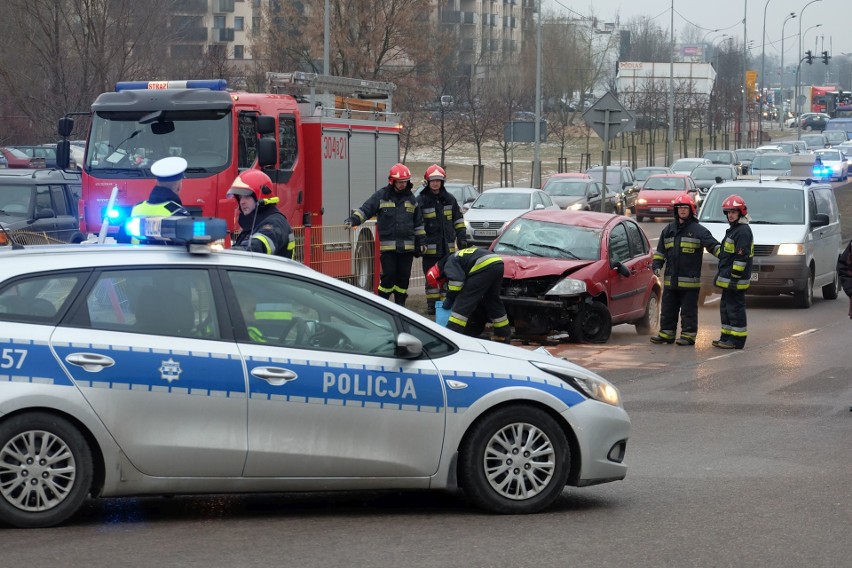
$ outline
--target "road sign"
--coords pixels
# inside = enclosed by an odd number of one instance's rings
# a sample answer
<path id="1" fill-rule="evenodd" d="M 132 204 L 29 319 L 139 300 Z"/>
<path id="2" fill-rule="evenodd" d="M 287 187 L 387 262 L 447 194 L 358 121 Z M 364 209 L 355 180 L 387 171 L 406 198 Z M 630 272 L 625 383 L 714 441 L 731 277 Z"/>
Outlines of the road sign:
<path id="1" fill-rule="evenodd" d="M 591 128 L 603 139 L 607 140 L 624 131 L 630 129 L 631 125 L 635 128 L 635 118 L 618 100 L 612 92 L 607 92 L 582 114 L 585 123 Z"/>

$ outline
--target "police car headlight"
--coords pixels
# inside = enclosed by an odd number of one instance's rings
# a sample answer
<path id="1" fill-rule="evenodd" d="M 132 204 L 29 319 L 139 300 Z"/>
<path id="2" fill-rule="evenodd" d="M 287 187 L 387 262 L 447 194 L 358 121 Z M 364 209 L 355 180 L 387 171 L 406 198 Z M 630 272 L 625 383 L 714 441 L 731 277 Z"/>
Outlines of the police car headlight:
<path id="1" fill-rule="evenodd" d="M 778 252 L 778 256 L 784 256 L 801 255 L 805 254 L 805 248 L 803 244 L 793 243 L 783 243 L 779 245 Z"/>
<path id="2" fill-rule="evenodd" d="M 580 377 L 573 374 L 568 370 L 560 367 L 532 361 L 532 364 L 543 371 L 555 376 L 569 384 L 573 388 L 588 398 L 618 407 L 622 407 L 622 402 L 618 389 L 603 378 L 593 375 L 584 376 Z"/>
<path id="3" fill-rule="evenodd" d="M 568 296 L 582 294 L 586 292 L 586 285 L 584 281 L 565 277 L 544 294 L 547 296 L 553 295 L 560 296 Z"/>

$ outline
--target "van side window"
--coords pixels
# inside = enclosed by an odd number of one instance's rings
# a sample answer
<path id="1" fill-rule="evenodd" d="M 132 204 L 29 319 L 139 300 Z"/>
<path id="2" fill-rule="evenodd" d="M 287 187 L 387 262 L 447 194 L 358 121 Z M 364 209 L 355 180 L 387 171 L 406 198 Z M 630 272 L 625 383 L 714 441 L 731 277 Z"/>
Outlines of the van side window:
<path id="1" fill-rule="evenodd" d="M 812 210 L 816 213 L 823 213 L 828 215 L 831 223 L 837 222 L 838 218 L 838 213 L 836 201 L 833 197 L 832 190 L 828 189 L 815 189 L 812 193 L 815 204 L 815 210 L 812 203 Z"/>
<path id="2" fill-rule="evenodd" d="M 298 153 L 296 122 L 295 117 L 291 116 L 279 115 L 279 155 L 280 169 L 291 170 L 294 166 Z"/>

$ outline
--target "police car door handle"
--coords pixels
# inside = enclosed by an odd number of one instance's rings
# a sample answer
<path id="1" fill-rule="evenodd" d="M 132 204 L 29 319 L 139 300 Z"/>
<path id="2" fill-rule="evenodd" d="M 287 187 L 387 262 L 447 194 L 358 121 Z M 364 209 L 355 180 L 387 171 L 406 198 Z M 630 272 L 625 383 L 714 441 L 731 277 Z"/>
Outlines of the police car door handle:
<path id="1" fill-rule="evenodd" d="M 89 372 L 99 372 L 104 369 L 112 366 L 116 363 L 112 358 L 102 355 L 90 353 L 73 353 L 68 355 L 65 359 L 67 363 L 80 367 Z"/>
<path id="2" fill-rule="evenodd" d="M 285 369 L 273 367 L 257 367 L 251 370 L 251 375 L 258 378 L 266 381 L 273 386 L 281 386 L 290 381 L 294 380 L 299 377 L 295 372 Z"/>

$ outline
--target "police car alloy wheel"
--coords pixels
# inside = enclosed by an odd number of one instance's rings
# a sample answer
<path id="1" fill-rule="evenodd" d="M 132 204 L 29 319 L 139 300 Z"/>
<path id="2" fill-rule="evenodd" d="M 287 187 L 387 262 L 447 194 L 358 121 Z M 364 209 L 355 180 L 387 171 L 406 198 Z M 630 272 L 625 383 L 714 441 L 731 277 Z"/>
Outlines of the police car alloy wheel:
<path id="1" fill-rule="evenodd" d="M 501 408 L 490 414 L 477 424 L 460 450 L 460 480 L 466 495 L 477 506 L 496 513 L 513 514 L 535 513 L 550 505 L 561 493 L 566 484 L 570 460 L 569 446 L 564 433 L 555 420 L 542 410 L 525 405 Z"/>
<path id="2" fill-rule="evenodd" d="M 46 527 L 61 523 L 77 511 L 88 494 L 91 486 L 93 468 L 90 450 L 84 438 L 77 429 L 64 419 L 45 413 L 32 413 L 11 418 L 0 426 L 0 515 L 14 526 L 26 528 Z"/>

